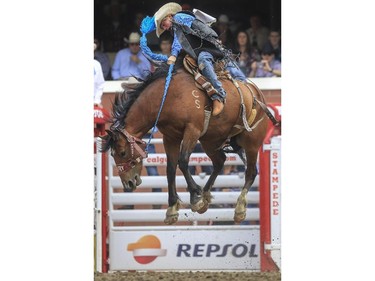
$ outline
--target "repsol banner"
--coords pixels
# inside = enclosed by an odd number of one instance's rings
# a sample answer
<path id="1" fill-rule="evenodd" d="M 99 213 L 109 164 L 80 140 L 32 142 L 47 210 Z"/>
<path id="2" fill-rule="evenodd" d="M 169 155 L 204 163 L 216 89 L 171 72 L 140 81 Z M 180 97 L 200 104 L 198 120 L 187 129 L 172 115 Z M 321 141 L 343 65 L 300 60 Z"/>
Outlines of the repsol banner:
<path id="1" fill-rule="evenodd" d="M 259 230 L 259 226 L 235 226 L 234 229 L 209 227 L 197 229 L 154 230 L 150 231 L 111 231 L 109 252 L 110 256 L 110 270 L 226 270 L 238 269 L 249 270 L 260 270 Z"/>

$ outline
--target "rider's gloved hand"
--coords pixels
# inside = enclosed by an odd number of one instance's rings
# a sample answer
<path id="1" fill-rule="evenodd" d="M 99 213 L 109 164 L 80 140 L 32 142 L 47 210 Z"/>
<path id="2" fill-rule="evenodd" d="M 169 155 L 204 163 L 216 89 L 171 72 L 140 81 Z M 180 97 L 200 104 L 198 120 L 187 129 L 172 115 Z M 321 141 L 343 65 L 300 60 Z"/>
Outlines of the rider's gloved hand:
<path id="1" fill-rule="evenodd" d="M 170 56 L 167 61 L 167 63 L 168 65 L 173 64 L 175 63 L 176 59 L 176 57 L 174 56 Z"/>

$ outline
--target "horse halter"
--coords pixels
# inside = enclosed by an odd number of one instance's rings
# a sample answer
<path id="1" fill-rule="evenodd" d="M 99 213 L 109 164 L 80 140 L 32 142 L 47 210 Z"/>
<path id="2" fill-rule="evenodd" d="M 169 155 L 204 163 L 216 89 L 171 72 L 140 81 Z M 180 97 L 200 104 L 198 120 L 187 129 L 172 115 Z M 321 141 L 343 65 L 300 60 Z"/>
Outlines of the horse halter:
<path id="1" fill-rule="evenodd" d="M 115 165 L 118 167 L 119 174 L 127 172 L 135 167 L 135 165 L 142 161 L 143 158 L 147 158 L 147 152 L 145 151 L 146 143 L 146 142 L 138 138 L 131 135 L 125 130 L 122 133 L 120 130 L 116 130 L 120 133 L 125 136 L 125 137 L 130 145 L 131 151 L 131 157 L 127 160 L 124 162 Z M 138 152 L 139 156 L 135 156 L 135 151 Z"/>

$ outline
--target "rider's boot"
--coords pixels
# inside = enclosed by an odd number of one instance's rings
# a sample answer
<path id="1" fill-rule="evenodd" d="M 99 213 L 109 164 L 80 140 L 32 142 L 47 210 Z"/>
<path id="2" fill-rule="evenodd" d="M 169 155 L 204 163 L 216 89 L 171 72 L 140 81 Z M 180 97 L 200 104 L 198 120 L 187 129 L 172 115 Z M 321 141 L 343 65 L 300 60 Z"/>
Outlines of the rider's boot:
<path id="1" fill-rule="evenodd" d="M 213 99 L 213 107 L 212 116 L 216 116 L 220 114 L 223 110 L 224 109 L 224 105 L 225 99 L 224 100 L 219 97 L 219 95 L 215 94 L 214 95 L 210 97 Z"/>
<path id="2" fill-rule="evenodd" d="M 198 56 L 199 67 L 203 75 L 210 81 L 217 93 L 216 93 L 210 96 L 213 101 L 213 110 L 212 115 L 215 116 L 219 115 L 223 110 L 226 96 L 226 93 L 222 86 L 222 84 L 218 79 L 216 74 L 214 70 L 212 56 L 211 54 L 207 53 L 208 56 L 204 55 L 203 57 L 201 53 L 199 57 Z"/>

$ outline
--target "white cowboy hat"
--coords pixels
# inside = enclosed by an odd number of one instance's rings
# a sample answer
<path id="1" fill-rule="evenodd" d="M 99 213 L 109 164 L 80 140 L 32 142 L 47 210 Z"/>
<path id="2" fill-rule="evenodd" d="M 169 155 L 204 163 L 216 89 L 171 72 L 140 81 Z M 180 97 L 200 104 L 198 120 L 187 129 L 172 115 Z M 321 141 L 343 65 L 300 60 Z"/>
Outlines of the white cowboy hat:
<path id="1" fill-rule="evenodd" d="M 218 23 L 228 24 L 229 23 L 229 19 L 227 15 L 225 14 L 221 14 L 218 19 Z"/>
<path id="2" fill-rule="evenodd" d="M 135 32 L 132 32 L 129 37 L 129 43 L 139 43 L 140 41 L 140 37 L 139 33 Z"/>
<path id="3" fill-rule="evenodd" d="M 139 84 L 143 83 L 139 81 L 134 77 L 132 76 L 128 78 L 128 79 L 121 83 L 121 87 L 124 89 L 126 89 L 133 88 Z"/>
<path id="4" fill-rule="evenodd" d="M 161 23 L 164 18 L 169 15 L 175 15 L 177 12 L 182 11 L 182 7 L 178 4 L 173 2 L 171 2 L 164 5 L 154 14 L 154 18 L 156 27 L 156 34 L 158 38 L 162 32 L 163 33 L 164 31 L 160 26 Z"/>
<path id="5" fill-rule="evenodd" d="M 125 37 L 124 40 L 125 43 L 139 43 L 140 41 L 140 37 L 139 33 L 135 32 L 133 32 L 129 35 L 129 39 Z"/>

